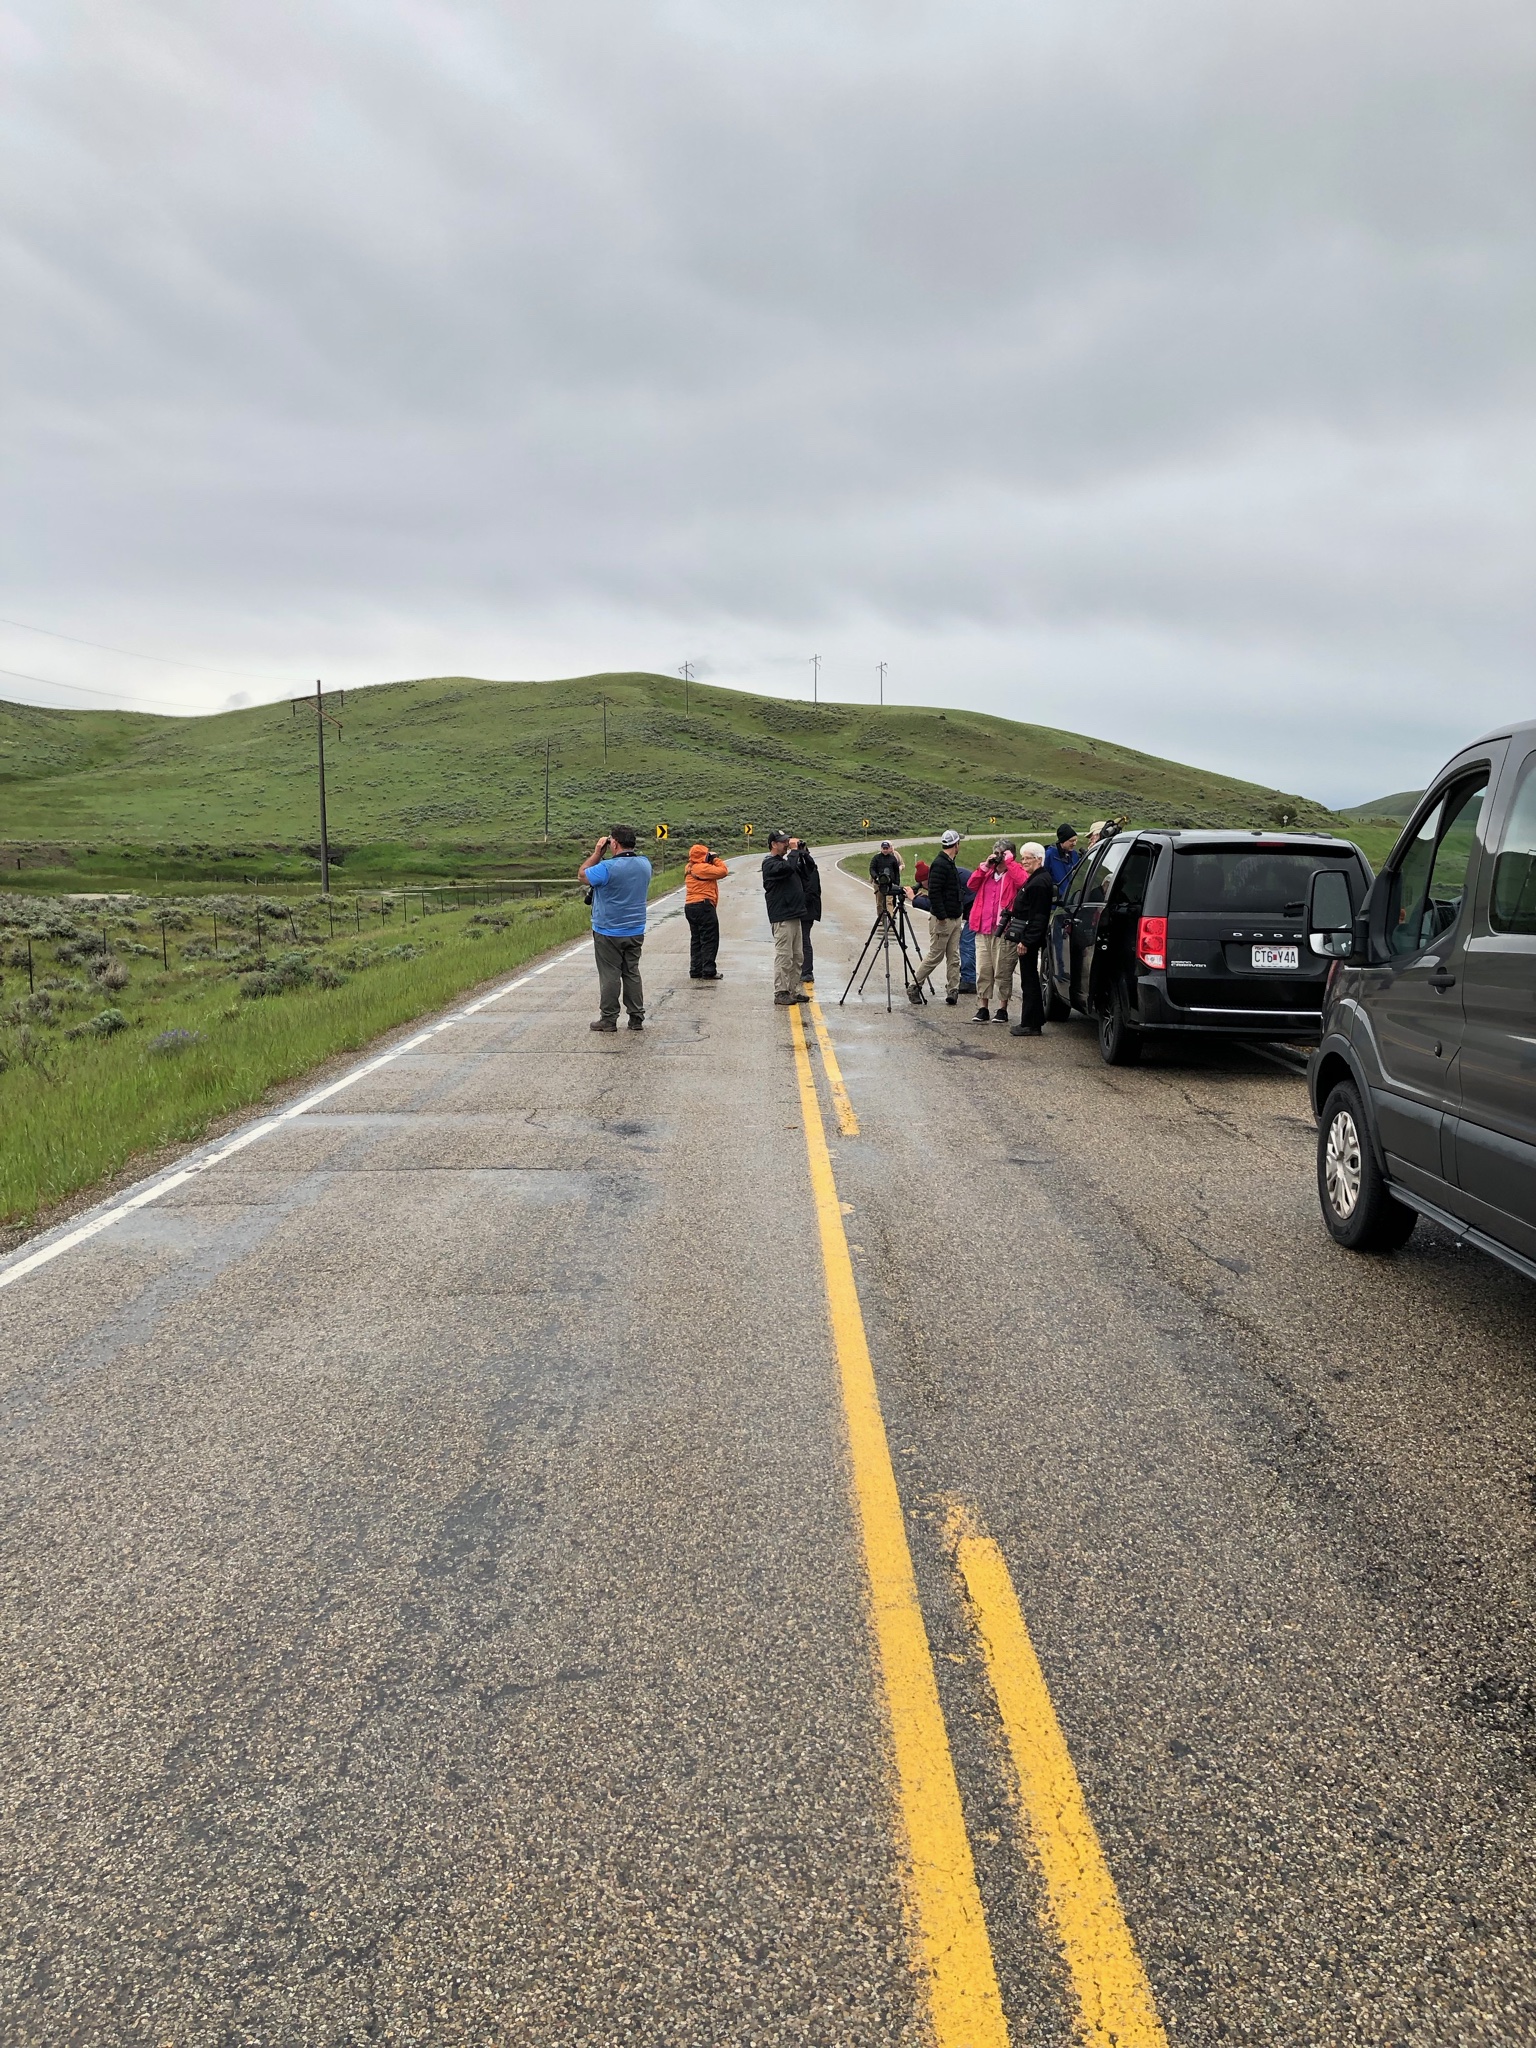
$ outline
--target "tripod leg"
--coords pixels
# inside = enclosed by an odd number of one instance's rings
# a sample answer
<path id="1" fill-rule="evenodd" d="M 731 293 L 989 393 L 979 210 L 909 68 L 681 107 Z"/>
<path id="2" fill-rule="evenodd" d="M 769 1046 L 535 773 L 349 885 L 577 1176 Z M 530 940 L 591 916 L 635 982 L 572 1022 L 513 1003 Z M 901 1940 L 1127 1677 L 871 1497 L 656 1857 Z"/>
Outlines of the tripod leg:
<path id="1" fill-rule="evenodd" d="M 881 920 L 877 915 L 839 1001 L 839 1005 L 845 1004 L 850 992 L 854 990 L 854 984 L 857 979 L 860 994 L 874 966 L 874 950 L 880 935 Z M 863 979 L 859 980 L 860 967 L 865 967 Z M 866 955 L 870 964 L 865 966 Z"/>
<path id="2" fill-rule="evenodd" d="M 875 970 L 886 942 L 885 936 L 878 926 L 871 934 L 869 960 L 858 986 L 858 993 L 862 994 L 869 978 Z"/>
<path id="3" fill-rule="evenodd" d="M 848 991 L 858 979 L 858 969 L 864 966 L 864 955 L 874 943 L 874 936 L 879 928 L 879 920 L 870 926 L 870 931 L 854 964 L 854 970 L 848 979 L 848 989 L 844 989 L 838 1000 L 840 1007 L 848 1001 Z M 864 987 L 864 981 L 868 981 L 868 969 L 864 969 L 864 980 L 857 984 L 861 994 Z M 875 964 L 870 961 L 870 967 Z"/>
<path id="4" fill-rule="evenodd" d="M 913 951 L 917 951 L 917 939 L 903 910 L 896 932 L 897 942 L 902 952 L 904 985 L 910 989 L 916 987 L 919 1003 L 927 1002 L 921 986 L 917 978 L 916 968 L 908 948 L 909 938 Z M 921 956 L 920 951 L 917 957 L 920 963 Z"/>

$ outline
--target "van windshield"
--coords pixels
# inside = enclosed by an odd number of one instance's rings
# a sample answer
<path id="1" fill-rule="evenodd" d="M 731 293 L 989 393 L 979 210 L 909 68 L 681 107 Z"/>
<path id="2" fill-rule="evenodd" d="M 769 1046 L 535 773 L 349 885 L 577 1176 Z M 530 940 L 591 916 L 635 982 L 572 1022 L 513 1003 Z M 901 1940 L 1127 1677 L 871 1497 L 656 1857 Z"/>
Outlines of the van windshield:
<path id="1" fill-rule="evenodd" d="M 1177 849 L 1172 872 L 1170 911 L 1177 912 L 1303 918 L 1311 875 L 1320 867 L 1339 867 L 1350 880 L 1352 905 L 1358 901 L 1354 855 L 1341 848 L 1268 847 L 1255 842 L 1247 845 Z"/>

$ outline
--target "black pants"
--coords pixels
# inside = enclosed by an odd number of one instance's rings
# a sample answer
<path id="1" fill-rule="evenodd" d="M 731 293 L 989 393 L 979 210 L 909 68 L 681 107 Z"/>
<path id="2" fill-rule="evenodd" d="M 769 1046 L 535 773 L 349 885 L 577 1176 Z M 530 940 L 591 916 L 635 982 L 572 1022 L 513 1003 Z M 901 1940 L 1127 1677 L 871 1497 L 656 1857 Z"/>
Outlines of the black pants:
<path id="1" fill-rule="evenodd" d="M 720 929 L 716 906 L 706 901 L 685 904 L 685 916 L 690 927 L 690 978 L 716 978 Z"/>
<path id="2" fill-rule="evenodd" d="M 1027 1031 L 1037 1031 L 1043 1027 L 1044 1017 L 1040 977 L 1040 945 L 1028 947 L 1020 959 L 1020 1025 Z"/>
<path id="3" fill-rule="evenodd" d="M 801 923 L 803 944 L 802 977 L 806 982 L 814 979 L 814 970 L 812 935 L 814 919 L 802 919 Z"/>

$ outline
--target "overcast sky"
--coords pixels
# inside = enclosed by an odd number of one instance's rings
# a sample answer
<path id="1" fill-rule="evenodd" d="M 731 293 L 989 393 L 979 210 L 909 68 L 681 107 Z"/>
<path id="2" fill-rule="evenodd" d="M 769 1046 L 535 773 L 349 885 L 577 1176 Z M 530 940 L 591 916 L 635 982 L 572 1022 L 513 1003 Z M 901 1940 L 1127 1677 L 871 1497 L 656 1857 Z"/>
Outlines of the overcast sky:
<path id="1" fill-rule="evenodd" d="M 284 694 L 317 674 L 346 685 L 445 671 L 520 677 L 693 663 L 711 680 L 806 695 L 816 652 L 826 696 L 873 699 L 884 658 L 890 701 L 963 704 L 1083 730 L 1345 803 L 1420 783 L 1452 748 L 1504 717 L 1531 714 L 1536 10 L 1525 0 L 1021 0 L 472 4 L 447 0 L 24 0 L 1 8 L 4 442 L 0 612 L 10 621 L 219 669 L 208 675 L 0 626 L 0 668 L 111 692 L 93 698 L 0 676 L 0 692 L 35 702 L 200 709 Z"/>

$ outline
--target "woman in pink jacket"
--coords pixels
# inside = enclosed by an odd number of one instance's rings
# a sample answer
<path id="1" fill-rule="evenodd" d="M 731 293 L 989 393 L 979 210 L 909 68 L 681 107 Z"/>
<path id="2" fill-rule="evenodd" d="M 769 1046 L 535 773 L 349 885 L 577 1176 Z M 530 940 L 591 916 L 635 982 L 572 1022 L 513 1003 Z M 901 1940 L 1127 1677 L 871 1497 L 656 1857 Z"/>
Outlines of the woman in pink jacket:
<path id="1" fill-rule="evenodd" d="M 968 924 L 976 937 L 978 1011 L 975 1020 L 1007 1022 L 1013 974 L 1017 961 L 1016 949 L 1002 938 L 1014 898 L 1029 876 L 1016 857 L 1017 849 L 1011 841 L 998 840 L 989 858 L 973 873 L 969 885 L 974 896 Z"/>

